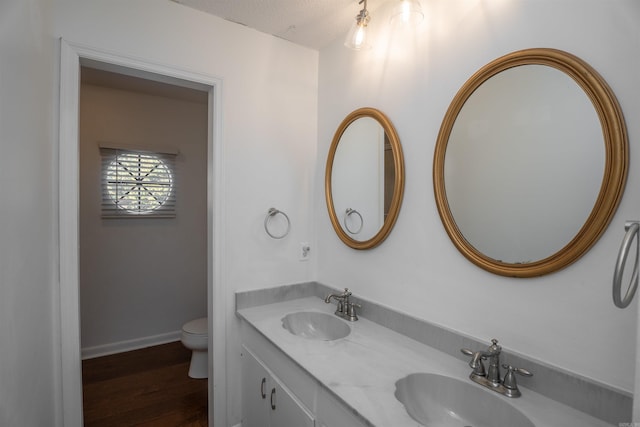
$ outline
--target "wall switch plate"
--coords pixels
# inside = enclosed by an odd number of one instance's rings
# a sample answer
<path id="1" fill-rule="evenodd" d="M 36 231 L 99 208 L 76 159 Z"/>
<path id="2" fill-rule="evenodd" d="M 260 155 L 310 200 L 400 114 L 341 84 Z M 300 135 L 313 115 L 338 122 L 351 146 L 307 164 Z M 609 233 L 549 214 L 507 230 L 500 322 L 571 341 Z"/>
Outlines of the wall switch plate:
<path id="1" fill-rule="evenodd" d="M 307 261 L 309 258 L 311 249 L 309 243 L 305 242 L 301 242 L 300 244 L 299 261 Z"/>

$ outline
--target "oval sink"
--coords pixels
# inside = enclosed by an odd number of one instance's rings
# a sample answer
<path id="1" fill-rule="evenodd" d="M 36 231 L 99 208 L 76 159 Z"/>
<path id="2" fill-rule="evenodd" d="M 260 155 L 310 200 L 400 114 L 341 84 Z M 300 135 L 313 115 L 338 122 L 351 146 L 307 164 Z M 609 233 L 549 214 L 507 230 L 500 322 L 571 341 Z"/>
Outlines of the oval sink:
<path id="1" fill-rule="evenodd" d="M 396 382 L 395 398 L 404 405 L 407 412 L 412 418 L 423 426 L 456 427 L 535 427 L 533 423 L 523 414 L 505 400 L 506 398 L 489 390 L 484 390 L 472 384 L 450 377 L 435 374 L 415 373 L 401 379 Z"/>
<path id="2" fill-rule="evenodd" d="M 283 327 L 293 334 L 304 338 L 327 341 L 335 340 L 346 337 L 350 333 L 351 329 L 345 322 L 330 314 L 310 311 L 311 312 L 298 312 L 289 314 L 282 318 L 282 323 Z"/>

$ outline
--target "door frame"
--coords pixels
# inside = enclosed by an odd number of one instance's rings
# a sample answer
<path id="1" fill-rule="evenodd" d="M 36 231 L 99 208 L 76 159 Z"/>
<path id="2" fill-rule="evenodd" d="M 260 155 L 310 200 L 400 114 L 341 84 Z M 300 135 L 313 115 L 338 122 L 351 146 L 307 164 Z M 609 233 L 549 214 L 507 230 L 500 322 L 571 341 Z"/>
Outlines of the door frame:
<path id="1" fill-rule="evenodd" d="M 60 346 L 59 358 L 62 426 L 83 426 L 82 378 L 81 365 L 79 276 L 79 120 L 80 66 L 84 65 L 169 83 L 208 91 L 207 213 L 207 296 L 209 360 L 208 395 L 209 426 L 227 426 L 226 369 L 226 291 L 224 261 L 224 155 L 222 133 L 222 80 L 212 76 L 108 52 L 60 39 L 60 78 L 58 172 L 58 199 L 59 300 L 56 308 L 59 312 L 58 335 Z"/>

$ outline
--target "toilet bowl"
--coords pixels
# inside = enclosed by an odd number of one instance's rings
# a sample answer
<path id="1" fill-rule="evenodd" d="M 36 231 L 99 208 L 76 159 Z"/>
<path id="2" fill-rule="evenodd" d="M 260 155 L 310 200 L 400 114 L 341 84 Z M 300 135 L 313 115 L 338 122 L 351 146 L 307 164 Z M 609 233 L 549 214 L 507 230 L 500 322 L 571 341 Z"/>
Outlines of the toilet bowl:
<path id="1" fill-rule="evenodd" d="M 188 375 L 192 378 L 208 378 L 208 345 L 207 322 L 207 317 L 193 320 L 184 324 L 182 328 L 181 339 L 184 346 L 192 351 L 192 355 Z"/>

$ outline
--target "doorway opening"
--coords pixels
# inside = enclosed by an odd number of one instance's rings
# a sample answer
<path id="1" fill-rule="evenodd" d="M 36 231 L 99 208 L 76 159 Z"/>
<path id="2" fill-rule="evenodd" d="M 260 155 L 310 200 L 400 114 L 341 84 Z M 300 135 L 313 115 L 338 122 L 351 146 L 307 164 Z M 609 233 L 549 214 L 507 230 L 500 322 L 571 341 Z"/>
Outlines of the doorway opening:
<path id="1" fill-rule="evenodd" d="M 80 321 L 83 374 L 84 425 L 119 424 L 128 419 L 133 423 L 170 418 L 179 426 L 181 413 L 193 412 L 199 424 L 206 425 L 206 379 L 192 381 L 177 375 L 181 369 L 187 377 L 189 352 L 180 348 L 181 326 L 193 320 L 207 317 L 207 168 L 208 92 L 89 67 L 81 66 L 79 154 L 80 220 Z M 201 366 L 199 378 L 206 377 L 206 366 Z M 117 360 L 115 367 L 101 362 L 105 360 Z"/>
<path id="2" fill-rule="evenodd" d="M 80 262 L 79 245 L 80 239 L 79 192 L 80 182 L 79 131 L 80 69 L 85 67 L 126 76 L 141 78 L 152 84 L 160 83 L 205 92 L 207 100 L 206 207 L 206 302 L 209 353 L 208 362 L 208 397 L 209 425 L 226 425 L 226 392 L 225 291 L 223 276 L 223 247 L 222 182 L 223 152 L 221 144 L 221 127 L 220 94 L 222 82 L 217 78 L 109 53 L 69 43 L 61 40 L 59 159 L 59 265 L 60 271 L 59 308 L 60 366 L 62 422 L 66 426 L 83 426 L 80 315 Z"/>

